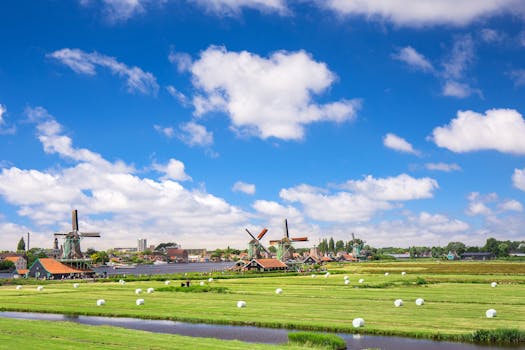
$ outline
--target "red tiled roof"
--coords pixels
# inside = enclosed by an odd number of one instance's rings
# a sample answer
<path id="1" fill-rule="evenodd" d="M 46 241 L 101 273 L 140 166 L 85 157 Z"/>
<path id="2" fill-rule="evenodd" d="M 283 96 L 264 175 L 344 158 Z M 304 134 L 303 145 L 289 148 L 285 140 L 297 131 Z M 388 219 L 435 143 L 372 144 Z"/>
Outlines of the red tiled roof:
<path id="1" fill-rule="evenodd" d="M 264 268 L 282 268 L 282 267 L 286 268 L 287 266 L 286 264 L 279 260 L 275 259 L 256 259 L 255 261 Z"/>
<path id="2" fill-rule="evenodd" d="M 78 273 L 82 273 L 86 271 L 84 271 L 75 269 L 63 264 L 56 260 L 51 258 L 40 258 L 39 260 L 42 265 L 45 269 L 48 272 L 52 274 L 59 274 Z"/>
<path id="3" fill-rule="evenodd" d="M 16 256 L 8 256 L 3 259 L 6 260 L 11 261 L 11 262 L 15 263 L 22 257 Z"/>
<path id="4" fill-rule="evenodd" d="M 17 274 L 22 275 L 24 275 L 30 270 L 26 269 L 19 269 L 18 271 L 17 269 Z"/>
<path id="5" fill-rule="evenodd" d="M 330 258 L 325 256 L 326 257 L 322 257 L 321 261 L 328 262 L 334 261 Z"/>

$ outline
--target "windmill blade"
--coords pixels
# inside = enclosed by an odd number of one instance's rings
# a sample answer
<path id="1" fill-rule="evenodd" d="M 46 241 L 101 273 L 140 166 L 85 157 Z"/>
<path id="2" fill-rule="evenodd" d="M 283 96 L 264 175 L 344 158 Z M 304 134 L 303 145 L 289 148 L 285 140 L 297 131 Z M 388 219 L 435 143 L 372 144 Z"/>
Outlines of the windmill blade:
<path id="1" fill-rule="evenodd" d="M 286 237 L 289 238 L 288 225 L 286 217 L 284 220 L 283 226 L 284 232 Z"/>
<path id="2" fill-rule="evenodd" d="M 264 236 L 268 231 L 267 227 L 266 229 L 265 227 L 259 234 L 257 237 L 257 240 L 259 240 L 263 238 Z"/>
<path id="3" fill-rule="evenodd" d="M 258 246 L 264 250 L 268 255 L 272 255 L 271 254 L 258 240 Z"/>
<path id="4" fill-rule="evenodd" d="M 295 242 L 304 242 L 308 241 L 308 237 L 292 237 L 291 240 Z"/>
<path id="5" fill-rule="evenodd" d="M 85 233 L 80 233 L 80 236 L 83 237 L 100 237 L 100 233 L 98 232 L 87 232 Z"/>
<path id="6" fill-rule="evenodd" d="M 78 221 L 78 212 L 75 208 L 72 212 L 72 230 L 74 231 L 78 231 L 78 226 L 79 228 Z"/>
<path id="7" fill-rule="evenodd" d="M 54 233 L 54 236 L 65 236 L 68 234 L 66 233 Z"/>
<path id="8" fill-rule="evenodd" d="M 257 241 L 257 240 L 253 234 L 247 229 L 245 229 L 248 234 L 255 240 Z"/>

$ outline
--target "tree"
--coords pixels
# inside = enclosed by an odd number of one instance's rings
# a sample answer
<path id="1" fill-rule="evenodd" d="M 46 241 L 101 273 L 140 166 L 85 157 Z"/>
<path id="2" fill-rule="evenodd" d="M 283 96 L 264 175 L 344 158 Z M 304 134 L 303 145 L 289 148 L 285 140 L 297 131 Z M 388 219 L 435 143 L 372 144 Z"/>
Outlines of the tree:
<path id="1" fill-rule="evenodd" d="M 12 261 L 8 260 L 2 260 L 4 261 L 0 261 L 0 271 L 11 270 L 14 268 L 15 268 L 15 264 Z"/>
<path id="2" fill-rule="evenodd" d="M 23 237 L 22 236 L 18 243 L 17 247 L 17 251 L 25 251 L 25 242 Z"/>
<path id="3" fill-rule="evenodd" d="M 345 245 L 343 241 L 342 240 L 338 240 L 335 244 L 335 251 L 337 252 L 344 251 L 345 249 Z"/>
<path id="4" fill-rule="evenodd" d="M 268 250 L 273 254 L 275 254 L 277 251 L 276 247 L 272 245 L 273 246 L 269 246 Z"/>
<path id="5" fill-rule="evenodd" d="M 456 252 L 456 254 L 460 255 L 465 252 L 466 248 L 465 244 L 461 242 L 451 242 L 444 248 L 448 251 Z"/>
<path id="6" fill-rule="evenodd" d="M 509 244 L 505 243 L 507 242 L 503 242 L 498 245 L 498 257 L 508 257 L 509 255 L 510 247 L 509 249 Z"/>
<path id="7" fill-rule="evenodd" d="M 330 239 L 328 245 L 328 252 L 332 252 L 331 253 L 335 252 L 335 244 L 333 238 L 334 237 L 330 237 Z"/>
<path id="8" fill-rule="evenodd" d="M 499 251 L 498 247 L 500 242 L 494 238 L 493 237 L 486 239 L 486 243 L 484 247 L 483 246 L 483 251 L 493 253 L 494 255 L 498 255 Z"/>

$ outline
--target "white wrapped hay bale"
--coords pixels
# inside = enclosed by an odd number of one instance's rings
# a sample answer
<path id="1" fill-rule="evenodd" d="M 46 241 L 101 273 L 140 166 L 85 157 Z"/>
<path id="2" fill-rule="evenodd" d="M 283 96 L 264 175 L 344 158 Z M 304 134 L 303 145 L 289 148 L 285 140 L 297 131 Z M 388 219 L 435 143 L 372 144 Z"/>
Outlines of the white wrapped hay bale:
<path id="1" fill-rule="evenodd" d="M 126 282 L 124 280 L 120 279 L 119 282 L 119 284 L 124 285 L 125 285 Z"/>
<path id="2" fill-rule="evenodd" d="M 384 276 L 385 274 L 385 276 L 389 276 L 389 272 L 385 272 Z"/>
<path id="3" fill-rule="evenodd" d="M 496 317 L 497 312 L 496 311 L 495 309 L 490 309 L 486 311 L 486 316 L 487 318 L 491 318 Z"/>
<path id="4" fill-rule="evenodd" d="M 16 290 L 21 290 L 22 288 L 22 286 L 21 285 L 17 285 L 16 288 Z"/>
<path id="5" fill-rule="evenodd" d="M 325 272 L 327 273 L 323 276 L 326 278 L 327 278 L 331 275 L 330 274 L 329 272 Z"/>
<path id="6" fill-rule="evenodd" d="M 74 289 L 79 288 L 79 283 L 74 283 L 73 286 L 73 288 L 76 288 Z"/>
<path id="7" fill-rule="evenodd" d="M 497 282 L 492 282 L 491 284 L 491 288 L 492 286 L 493 288 L 497 286 Z"/>
<path id="8" fill-rule="evenodd" d="M 404 271 L 400 273 L 402 274 L 400 275 L 405 276 L 406 274 L 406 272 Z"/>
<path id="9" fill-rule="evenodd" d="M 346 285 L 347 285 L 351 282 L 349 280 L 345 280 L 344 283 Z"/>
<path id="10" fill-rule="evenodd" d="M 137 298 L 136 303 L 137 306 L 144 305 L 144 299 L 138 299 Z"/>
<path id="11" fill-rule="evenodd" d="M 282 294 L 283 290 L 281 288 L 277 288 L 275 292 L 275 293 L 279 295 Z"/>
<path id="12" fill-rule="evenodd" d="M 396 299 L 394 302 L 395 307 L 399 307 L 403 306 L 403 300 L 401 299 Z"/>
<path id="13" fill-rule="evenodd" d="M 154 292 L 154 288 L 151 288 L 151 287 L 147 289 L 147 293 L 150 294 Z"/>
<path id="14" fill-rule="evenodd" d="M 237 303 L 237 307 L 239 308 L 243 308 L 246 307 L 246 302 L 244 301 L 238 301 Z"/>
<path id="15" fill-rule="evenodd" d="M 358 283 L 362 284 L 363 282 L 364 284 L 364 279 L 359 279 Z"/>
<path id="16" fill-rule="evenodd" d="M 354 328 L 364 327 L 364 325 L 365 323 L 363 318 L 355 318 L 354 320 L 353 318 L 352 324 Z"/>
<path id="17" fill-rule="evenodd" d="M 317 275 L 313 274 L 312 273 L 311 278 L 316 278 L 316 276 Z"/>
<path id="18" fill-rule="evenodd" d="M 420 298 L 417 298 L 415 302 L 415 303 L 417 306 L 421 306 L 424 305 L 424 299 Z"/>
<path id="19" fill-rule="evenodd" d="M 349 278 L 349 277 L 345 275 L 344 278 L 345 281 L 350 279 Z"/>
<path id="20" fill-rule="evenodd" d="M 200 284 L 199 282 L 200 286 L 204 286 L 205 284 L 205 282 L 204 281 L 200 281 Z"/>
<path id="21" fill-rule="evenodd" d="M 135 294 L 137 294 L 137 295 L 142 293 L 142 289 L 138 288 L 136 289 L 135 290 Z"/>
<path id="22" fill-rule="evenodd" d="M 44 287 L 42 286 L 37 286 L 37 291 L 43 291 Z"/>
<path id="23" fill-rule="evenodd" d="M 165 285 L 169 285 L 170 283 L 169 279 L 168 281 L 167 279 L 164 283 Z"/>
<path id="24" fill-rule="evenodd" d="M 106 304 L 104 303 L 106 303 L 104 299 L 99 299 L 99 301 L 98 299 L 96 303 L 97 305 L 98 306 L 102 306 Z"/>
<path id="25" fill-rule="evenodd" d="M 213 278 L 210 277 L 208 280 L 209 283 L 213 282 Z"/>

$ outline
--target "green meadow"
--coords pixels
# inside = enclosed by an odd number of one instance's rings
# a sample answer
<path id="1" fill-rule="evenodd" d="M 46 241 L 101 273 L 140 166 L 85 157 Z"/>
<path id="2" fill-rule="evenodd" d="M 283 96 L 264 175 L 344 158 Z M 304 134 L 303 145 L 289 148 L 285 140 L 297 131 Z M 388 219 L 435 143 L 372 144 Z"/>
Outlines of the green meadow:
<path id="1" fill-rule="evenodd" d="M 45 283 L 43 291 L 36 291 L 36 284 L 24 284 L 21 290 L 15 290 L 16 281 L 0 287 L 0 310 L 130 317 L 224 324 L 234 324 L 321 331 L 395 335 L 435 339 L 460 340 L 480 329 L 517 329 L 525 332 L 525 264 L 505 262 L 394 262 L 336 265 L 329 266 L 331 274 L 327 278 L 323 274 L 283 277 L 272 276 L 251 278 L 225 278 L 220 274 L 215 274 L 213 282 L 207 283 L 208 276 L 191 280 L 195 288 L 192 292 L 181 292 L 174 288 L 167 288 L 163 281 L 129 281 L 122 285 L 117 282 L 81 282 L 78 289 L 73 288 L 73 281 Z M 357 317 L 365 319 L 365 327 L 356 329 L 352 325 L 352 320 Z M 486 318 L 485 311 L 492 308 L 497 310 L 497 318 Z M 199 292 L 199 281 L 204 281 L 208 292 Z M 403 299 L 404 307 L 394 307 L 394 299 Z M 416 306 L 415 301 L 418 297 L 425 300 L 424 306 Z M 235 307 L 239 299 L 246 302 L 246 308 Z M 135 305 L 136 298 L 145 298 L 145 305 Z M 97 299 L 105 299 L 106 305 L 96 306 Z M 8 338 L 2 325 L 0 332 L 2 339 Z M 284 292 L 278 296 L 275 292 L 276 288 L 282 288 Z M 144 291 L 139 297 L 135 293 L 137 287 Z M 348 276 L 351 283 L 344 285 L 344 276 Z M 154 293 L 146 294 L 149 287 L 156 289 Z M 498 282 L 497 288 L 491 287 L 490 282 Z M 180 285 L 178 281 L 173 281 L 171 286 Z M 4 323 L 13 321 L 0 319 Z M 90 326 L 75 326 L 81 328 Z"/>

